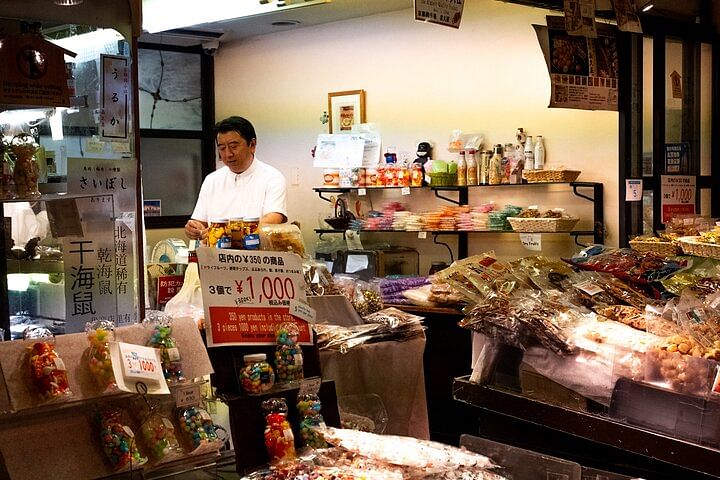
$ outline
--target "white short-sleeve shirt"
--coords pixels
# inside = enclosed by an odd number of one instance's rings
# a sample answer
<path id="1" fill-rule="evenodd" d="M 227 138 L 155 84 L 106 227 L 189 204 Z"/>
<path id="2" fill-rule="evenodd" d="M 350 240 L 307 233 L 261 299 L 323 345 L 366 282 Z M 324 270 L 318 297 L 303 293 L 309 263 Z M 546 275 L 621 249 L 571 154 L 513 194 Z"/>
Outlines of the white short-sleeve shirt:
<path id="1" fill-rule="evenodd" d="M 260 161 L 255 157 L 249 168 L 240 174 L 233 173 L 226 165 L 210 174 L 203 181 L 195 208 L 190 218 L 206 222 L 217 219 L 228 219 L 244 217 L 252 217 L 261 218 L 266 214 L 275 212 L 287 216 L 286 203 L 286 181 L 283 175 L 275 168 Z"/>

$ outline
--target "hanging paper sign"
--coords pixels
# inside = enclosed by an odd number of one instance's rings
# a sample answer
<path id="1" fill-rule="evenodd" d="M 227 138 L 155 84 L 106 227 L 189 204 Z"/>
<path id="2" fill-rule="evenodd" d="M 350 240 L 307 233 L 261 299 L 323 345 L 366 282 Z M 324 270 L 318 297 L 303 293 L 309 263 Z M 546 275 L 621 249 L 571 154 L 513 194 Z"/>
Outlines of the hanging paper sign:
<path id="1" fill-rule="evenodd" d="M 455 28 L 459 28 L 462 16 L 464 4 L 464 0 L 415 0 L 414 4 L 415 10 L 415 19 L 419 21 L 441 25 Z"/>
<path id="2" fill-rule="evenodd" d="M 281 252 L 229 250 L 199 247 L 197 251 L 205 314 L 210 326 L 206 331 L 208 346 L 241 345 L 275 345 L 275 332 L 280 324 L 288 322 L 296 324 L 300 331 L 298 343 L 308 345 L 313 341 L 310 323 L 314 322 L 315 312 L 306 302 L 304 276 L 300 257 L 296 254 Z"/>
<path id="3" fill-rule="evenodd" d="M 682 80 L 681 76 L 678 72 L 674 70 L 670 75 L 671 84 L 672 98 L 676 98 L 681 99 L 682 97 Z"/>
<path id="4" fill-rule="evenodd" d="M 521 242 L 524 248 L 534 251 L 541 251 L 542 249 L 541 234 L 522 233 L 519 234 Z"/>
<path id="5" fill-rule="evenodd" d="M 626 190 L 625 199 L 627 202 L 636 201 L 642 201 L 642 179 L 626 179 Z"/>
<path id="6" fill-rule="evenodd" d="M 661 192 L 662 224 L 668 223 L 674 217 L 681 215 L 695 215 L 696 185 L 696 176 L 661 175 Z"/>
<path id="7" fill-rule="evenodd" d="M 121 56 L 101 55 L 102 75 L 102 106 L 100 119 L 101 135 L 104 139 L 128 139 L 129 80 L 129 58 Z"/>

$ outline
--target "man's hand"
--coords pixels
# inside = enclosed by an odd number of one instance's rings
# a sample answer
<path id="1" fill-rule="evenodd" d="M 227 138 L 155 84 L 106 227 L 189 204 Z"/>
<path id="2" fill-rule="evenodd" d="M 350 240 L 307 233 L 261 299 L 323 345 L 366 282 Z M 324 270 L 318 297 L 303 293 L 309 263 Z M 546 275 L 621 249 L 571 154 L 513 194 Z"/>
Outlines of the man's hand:
<path id="1" fill-rule="evenodd" d="M 201 240 L 207 237 L 207 224 L 197 220 L 189 219 L 185 226 L 185 233 L 188 238 Z"/>
<path id="2" fill-rule="evenodd" d="M 260 220 L 260 224 L 278 224 L 286 222 L 287 218 L 283 215 L 274 211 L 263 216 Z"/>

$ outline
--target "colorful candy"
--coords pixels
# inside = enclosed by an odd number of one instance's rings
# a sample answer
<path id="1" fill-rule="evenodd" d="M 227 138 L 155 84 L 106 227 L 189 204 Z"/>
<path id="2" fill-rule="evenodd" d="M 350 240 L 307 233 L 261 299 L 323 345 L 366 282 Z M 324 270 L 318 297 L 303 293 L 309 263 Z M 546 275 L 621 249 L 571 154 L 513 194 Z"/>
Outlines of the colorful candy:
<path id="1" fill-rule="evenodd" d="M 219 448 L 219 441 L 214 424 L 210 416 L 204 408 L 194 406 L 179 410 L 178 417 L 182 435 L 190 448 L 194 451 L 201 447 L 214 449 Z"/>
<path id="2" fill-rule="evenodd" d="M 299 328 L 294 323 L 283 323 L 278 328 L 276 332 L 276 340 L 277 346 L 275 352 L 275 361 L 277 382 L 280 384 L 294 382 L 304 378 L 303 371 L 303 358 L 301 348 L 297 345 L 297 341 L 299 334 Z"/>
<path id="3" fill-rule="evenodd" d="M 277 463 L 294 459 L 296 455 L 294 444 L 294 436 L 287 418 L 288 406 L 283 398 L 271 398 L 261 403 L 265 414 L 266 426 L 264 434 L 265 443 L 271 463 Z"/>
<path id="4" fill-rule="evenodd" d="M 110 406 L 98 412 L 96 419 L 99 426 L 99 432 L 102 445 L 105 453 L 113 468 L 118 471 L 132 468 L 136 468 L 147 462 L 147 458 L 141 456 L 137 447 L 134 434 L 132 430 L 129 426 L 123 424 L 121 420 L 122 415 L 122 411 L 119 407 Z"/>
<path id="5" fill-rule="evenodd" d="M 175 429 L 170 419 L 156 412 L 151 412 L 142 423 L 141 429 L 144 441 L 152 456 L 158 463 L 170 461 L 175 459 L 182 455 L 182 449 L 175 434 Z"/>
<path id="6" fill-rule="evenodd" d="M 26 339 L 37 339 L 29 349 L 29 363 L 31 379 L 40 397 L 47 401 L 60 399 L 72 395 L 68 382 L 66 367 L 54 348 L 54 336 L 47 329 L 39 328 L 26 331 Z"/>
<path id="7" fill-rule="evenodd" d="M 241 385 L 244 391 L 249 394 L 256 394 L 265 392 L 273 388 L 275 380 L 275 375 L 271 366 L 267 363 L 265 353 L 245 355 L 243 357 L 245 365 L 240 372 L 240 379 Z"/>
<path id="8" fill-rule="evenodd" d="M 320 413 L 321 407 L 321 403 L 319 397 L 315 394 L 306 394 L 299 397 L 297 401 L 297 409 L 300 416 L 300 421 L 299 426 L 301 438 L 303 445 L 315 448 L 327 448 L 328 445 L 320 434 L 316 431 L 315 427 L 325 427 L 324 419 Z"/>
<path id="9" fill-rule="evenodd" d="M 114 375 L 110 353 L 109 342 L 113 340 L 113 331 L 114 326 L 111 322 L 103 321 L 97 321 L 86 324 L 86 333 L 90 346 L 88 358 L 89 368 L 102 392 L 107 393 L 117 390 L 117 386 Z"/>
<path id="10" fill-rule="evenodd" d="M 177 383 L 185 381 L 179 349 L 172 335 L 171 319 L 167 318 L 163 318 L 153 321 L 153 332 L 147 345 L 161 350 L 161 357 L 162 367 L 165 378 L 168 383 Z"/>

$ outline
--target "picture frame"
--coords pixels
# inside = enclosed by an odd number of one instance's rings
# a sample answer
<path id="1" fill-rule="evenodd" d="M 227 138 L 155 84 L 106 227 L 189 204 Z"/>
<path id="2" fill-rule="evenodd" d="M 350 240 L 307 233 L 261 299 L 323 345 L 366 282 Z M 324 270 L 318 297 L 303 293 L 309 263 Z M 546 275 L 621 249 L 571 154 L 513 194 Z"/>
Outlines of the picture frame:
<path id="1" fill-rule="evenodd" d="M 365 109 L 365 90 L 350 90 L 348 91 L 332 92 L 328 94 L 329 133 L 349 133 L 354 125 L 366 122 Z"/>

